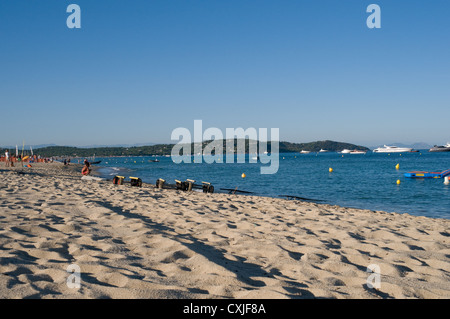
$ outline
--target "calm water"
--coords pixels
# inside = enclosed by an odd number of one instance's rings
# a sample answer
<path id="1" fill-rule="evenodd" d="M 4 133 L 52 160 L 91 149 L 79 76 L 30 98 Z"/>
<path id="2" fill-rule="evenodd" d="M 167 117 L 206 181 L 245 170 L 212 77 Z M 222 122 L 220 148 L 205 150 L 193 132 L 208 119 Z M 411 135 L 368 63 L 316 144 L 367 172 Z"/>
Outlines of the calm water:
<path id="1" fill-rule="evenodd" d="M 278 173 L 271 175 L 260 175 L 260 167 L 264 164 L 238 163 L 227 164 L 219 163 L 208 164 L 204 163 L 178 164 L 173 163 L 170 157 L 135 157 L 101 158 L 102 162 L 100 171 L 103 176 L 112 179 L 114 175 L 131 176 L 139 177 L 145 182 L 154 184 L 158 178 L 162 178 L 173 185 L 175 179 L 181 180 L 190 179 L 209 182 L 214 185 L 216 193 L 222 188 L 233 188 L 254 192 L 258 195 L 277 197 L 281 195 L 290 195 L 319 200 L 329 204 L 351 207 L 450 219 L 450 185 L 443 185 L 443 179 L 409 179 L 404 177 L 404 173 L 415 170 L 440 171 L 450 168 L 450 153 L 431 153 L 424 151 L 420 153 L 384 154 L 368 153 L 364 155 L 351 154 L 323 153 L 300 154 L 296 153 L 280 154 L 280 163 Z M 399 171 L 394 168 L 397 164 L 401 165 Z M 401 185 L 396 184 L 397 179 L 401 179 Z M 157 158 L 161 162 L 149 162 Z M 246 174 L 246 178 L 241 177 L 242 172 Z M 333 173 L 329 172 L 329 167 L 333 168 Z"/>

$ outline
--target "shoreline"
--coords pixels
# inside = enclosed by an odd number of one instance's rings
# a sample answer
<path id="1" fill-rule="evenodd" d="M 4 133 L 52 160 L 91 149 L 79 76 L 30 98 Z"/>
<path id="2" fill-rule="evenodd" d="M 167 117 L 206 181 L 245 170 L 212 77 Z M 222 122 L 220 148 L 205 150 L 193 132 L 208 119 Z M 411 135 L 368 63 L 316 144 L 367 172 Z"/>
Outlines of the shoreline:
<path id="1" fill-rule="evenodd" d="M 368 210 L 375 212 L 379 211 L 383 211 L 389 213 L 405 214 L 419 217 L 424 216 L 424 217 L 447 220 L 450 220 L 450 216 L 447 217 L 443 216 L 432 216 L 425 214 L 415 214 L 413 209 L 410 209 L 402 211 L 397 210 L 398 208 L 391 211 L 381 208 L 376 208 L 377 205 L 373 205 L 372 207 L 364 207 L 364 205 L 360 205 L 356 204 L 351 205 L 339 204 L 333 201 L 327 200 L 307 198 L 300 196 L 292 195 L 288 194 L 284 195 L 280 195 L 259 193 L 253 191 L 249 191 L 245 190 L 244 192 L 240 193 L 243 190 L 238 189 L 238 193 L 235 195 L 254 196 L 265 198 L 272 198 L 281 199 L 296 200 L 295 197 L 302 201 L 345 208 L 349 209 L 353 209 Z M 97 167 L 97 176 L 108 180 L 112 180 L 114 176 L 110 174 L 103 174 L 99 171 L 111 169 L 113 167 L 106 167 L 101 165 Z M 113 166 L 118 170 L 115 175 L 124 175 L 125 171 L 128 174 L 131 168 L 120 166 Z M 156 183 L 156 179 L 151 183 L 147 181 L 143 180 L 143 185 L 154 187 Z M 215 193 L 222 194 L 229 194 L 229 192 L 222 189 L 216 188 Z M 130 157 L 128 156 L 122 156 L 125 157 Z M 143 157 L 148 157 L 146 156 L 140 156 Z"/>
<path id="2" fill-rule="evenodd" d="M 34 165 L 28 172 L 18 173 L 1 167 L 0 254 L 0 298 L 129 298 L 136 299 L 147 298 L 174 299 L 241 298 L 245 299 L 324 298 L 352 299 L 369 298 L 450 298 L 450 220 L 357 209 L 278 198 L 265 198 L 249 195 L 209 194 L 160 189 L 149 187 L 135 188 L 128 185 L 113 185 L 111 181 L 83 181 L 76 163 L 69 168 L 56 164 Z M 81 268 L 81 289 L 67 287 L 67 267 L 74 264 Z M 367 267 L 374 264 L 380 267 L 381 287 L 376 289 L 367 287 L 368 276 Z"/>

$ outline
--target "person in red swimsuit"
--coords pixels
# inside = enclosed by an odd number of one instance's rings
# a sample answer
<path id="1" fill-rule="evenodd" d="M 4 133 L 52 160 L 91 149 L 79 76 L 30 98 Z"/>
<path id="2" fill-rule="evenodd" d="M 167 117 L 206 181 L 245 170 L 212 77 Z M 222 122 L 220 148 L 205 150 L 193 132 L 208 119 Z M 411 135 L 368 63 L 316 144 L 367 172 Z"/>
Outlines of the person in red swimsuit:
<path id="1" fill-rule="evenodd" d="M 88 161 L 86 159 L 84 162 L 84 166 L 81 172 L 83 176 L 84 175 L 89 175 L 91 170 L 90 169 L 90 165 Z"/>

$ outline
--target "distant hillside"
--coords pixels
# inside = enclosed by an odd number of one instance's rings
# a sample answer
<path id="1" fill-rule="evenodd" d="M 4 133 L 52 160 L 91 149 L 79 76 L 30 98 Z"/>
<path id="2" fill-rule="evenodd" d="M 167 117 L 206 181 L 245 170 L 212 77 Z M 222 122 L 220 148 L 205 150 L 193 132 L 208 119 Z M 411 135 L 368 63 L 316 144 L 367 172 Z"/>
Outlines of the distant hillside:
<path id="1" fill-rule="evenodd" d="M 45 157 L 56 156 L 83 157 L 90 157 L 94 155 L 98 157 L 115 156 L 137 156 L 160 155 L 170 155 L 175 144 L 157 144 L 153 145 L 130 147 L 94 147 L 85 148 L 66 146 L 51 146 L 38 149 L 35 153 Z M 306 143 L 279 142 L 279 153 L 298 152 L 304 150 L 313 152 L 317 152 L 322 149 L 330 151 L 340 151 L 344 149 L 369 151 L 367 147 L 351 144 L 326 140 Z M 249 140 L 245 140 L 245 153 L 249 151 Z M 234 140 L 234 150 L 236 153 L 238 140 Z M 194 144 L 191 144 L 191 153 L 194 154 Z M 271 152 L 271 145 L 269 141 L 268 146 L 268 151 Z M 211 142 L 203 142 L 203 147 Z M 224 139 L 223 144 L 225 149 L 226 142 Z"/>
<path id="2" fill-rule="evenodd" d="M 163 155 L 170 154 L 173 144 L 161 144 L 159 145 L 132 147 L 92 147 L 84 148 L 65 146 L 55 146 L 43 148 L 36 151 L 36 153 L 44 157 L 57 156 L 84 157 L 90 157 L 95 156 L 99 157 L 116 156 L 133 156 L 156 155 Z"/>
<path id="3" fill-rule="evenodd" d="M 17 147 L 20 152 L 21 152 L 23 147 L 25 147 L 25 150 L 30 150 L 30 146 L 33 150 L 37 149 L 52 146 L 58 146 L 55 144 L 49 144 L 31 145 L 27 145 L 23 146 L 23 144 L 18 144 Z M 0 149 L 16 149 L 16 148 L 15 144 L 14 146 L 9 145 L 11 146 L 0 146 Z"/>
<path id="4" fill-rule="evenodd" d="M 369 151 L 368 147 L 356 145 L 348 143 L 326 140 L 324 141 L 320 141 L 305 143 L 300 143 L 280 142 L 280 152 L 299 152 L 302 150 L 314 152 L 320 151 L 321 149 L 336 152 L 344 150 L 342 149 L 356 150 Z"/>
<path id="5" fill-rule="evenodd" d="M 138 143 L 134 144 L 124 144 L 106 145 L 91 145 L 79 146 L 79 148 L 109 148 L 113 147 L 117 148 L 118 147 L 122 147 L 126 148 L 133 147 L 147 146 L 156 145 L 155 143 Z"/>

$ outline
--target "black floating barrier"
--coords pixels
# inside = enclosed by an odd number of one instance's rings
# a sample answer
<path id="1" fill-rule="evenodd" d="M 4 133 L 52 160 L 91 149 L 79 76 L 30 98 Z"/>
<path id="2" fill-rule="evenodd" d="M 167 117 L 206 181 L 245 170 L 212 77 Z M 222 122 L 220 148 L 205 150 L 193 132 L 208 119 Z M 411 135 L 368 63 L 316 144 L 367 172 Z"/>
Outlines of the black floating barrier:
<path id="1" fill-rule="evenodd" d="M 279 197 L 285 197 L 289 200 L 301 200 L 306 201 L 319 202 L 323 202 L 323 200 L 319 200 L 307 198 L 291 195 L 279 195 Z"/>
<path id="2" fill-rule="evenodd" d="M 236 188 L 234 189 L 222 188 L 219 190 L 225 190 L 229 192 L 229 194 L 241 193 L 246 194 L 254 194 L 254 192 L 245 191 L 241 190 L 239 190 Z"/>

